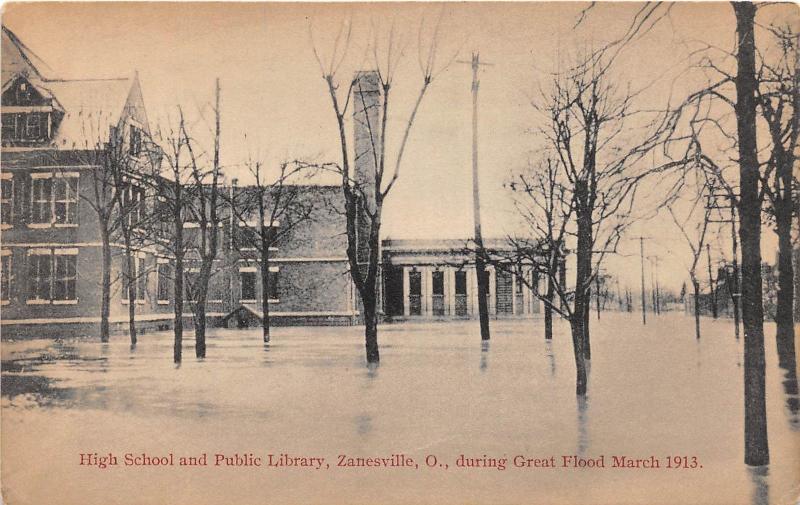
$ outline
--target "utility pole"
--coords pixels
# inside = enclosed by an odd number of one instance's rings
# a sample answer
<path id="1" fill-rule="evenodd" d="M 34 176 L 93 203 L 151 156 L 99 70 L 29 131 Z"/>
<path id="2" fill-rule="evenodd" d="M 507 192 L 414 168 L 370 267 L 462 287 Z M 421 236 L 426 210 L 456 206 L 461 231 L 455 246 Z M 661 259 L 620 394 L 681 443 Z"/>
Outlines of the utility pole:
<path id="1" fill-rule="evenodd" d="M 639 236 L 640 248 L 641 272 L 641 293 L 642 313 L 642 317 L 643 325 L 646 325 L 647 320 L 646 317 L 646 299 L 645 276 L 645 263 L 644 248 L 643 244 L 645 239 L 650 239 L 647 237 Z"/>
<path id="2" fill-rule="evenodd" d="M 660 315 L 661 311 L 660 302 L 660 293 L 658 275 L 658 270 L 659 258 L 656 254 L 648 257 L 651 268 L 651 281 L 652 303 L 654 315 Z"/>
<path id="3" fill-rule="evenodd" d="M 474 51 L 470 62 L 459 60 L 459 63 L 466 63 L 471 65 L 472 71 L 472 97 L 473 101 L 472 114 L 472 175 L 473 197 L 474 239 L 476 247 L 475 255 L 476 271 L 478 291 L 477 295 L 478 301 L 481 336 L 481 341 L 488 341 L 490 337 L 489 320 L 487 299 L 488 283 L 485 266 L 485 253 L 481 229 L 479 186 L 478 159 L 478 93 L 479 85 L 478 72 L 481 65 L 490 66 L 491 64 L 480 62 L 479 53 Z"/>
<path id="4" fill-rule="evenodd" d="M 717 302 L 714 285 L 714 280 L 712 274 L 712 267 L 710 249 L 710 244 L 706 243 L 707 254 L 708 272 L 708 276 L 711 298 L 712 317 L 716 320 L 718 316 Z"/>

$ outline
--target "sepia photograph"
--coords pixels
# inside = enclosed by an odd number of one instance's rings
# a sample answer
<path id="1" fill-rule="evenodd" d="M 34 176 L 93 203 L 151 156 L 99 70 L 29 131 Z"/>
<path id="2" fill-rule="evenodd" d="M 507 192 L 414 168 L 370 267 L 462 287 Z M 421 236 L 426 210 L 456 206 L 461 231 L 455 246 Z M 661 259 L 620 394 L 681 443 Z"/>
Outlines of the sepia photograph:
<path id="1" fill-rule="evenodd" d="M 800 398 L 797 357 L 800 299 L 800 7 L 791 2 L 176 2 L 10 2 L 1 6 L 0 289 L 0 502 L 12 505 L 479 505 L 800 505 Z"/>

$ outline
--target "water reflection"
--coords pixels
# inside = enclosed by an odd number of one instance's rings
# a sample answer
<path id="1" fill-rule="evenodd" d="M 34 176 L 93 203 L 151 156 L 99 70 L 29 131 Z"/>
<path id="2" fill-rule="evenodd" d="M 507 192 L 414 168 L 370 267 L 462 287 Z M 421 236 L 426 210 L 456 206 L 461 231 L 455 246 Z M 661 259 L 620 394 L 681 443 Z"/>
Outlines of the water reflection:
<path id="1" fill-rule="evenodd" d="M 587 426 L 588 418 L 588 397 L 585 395 L 581 396 L 577 396 L 577 425 L 578 429 L 577 452 L 577 456 L 585 456 L 589 445 L 589 439 Z"/>
<path id="2" fill-rule="evenodd" d="M 485 372 L 488 368 L 488 364 L 489 348 L 490 341 L 486 340 L 481 342 L 481 348 L 480 363 L 479 368 L 481 372 Z"/>
<path id="3" fill-rule="evenodd" d="M 748 467 L 748 471 L 753 486 L 751 498 L 752 505 L 769 505 L 769 481 L 768 483 L 769 470 L 769 466 L 760 466 L 758 467 Z"/>
<path id="4" fill-rule="evenodd" d="M 369 379 L 373 379 L 377 378 L 380 364 L 378 363 L 368 363 L 367 366 L 367 374 L 366 374 Z"/>
<path id="5" fill-rule="evenodd" d="M 555 359 L 554 352 L 552 346 L 552 340 L 545 340 L 545 351 L 550 367 L 550 373 L 551 377 L 555 377 Z"/>
<path id="6" fill-rule="evenodd" d="M 794 344 L 795 337 L 793 327 L 787 327 L 778 324 L 776 338 L 778 357 L 778 364 L 783 373 L 782 385 L 786 399 L 786 411 L 790 427 L 795 431 L 800 430 L 800 397 L 798 393 L 797 366 L 795 345 Z"/>
<path id="7" fill-rule="evenodd" d="M 355 417 L 355 421 L 356 430 L 357 434 L 361 436 L 365 436 L 369 434 L 373 429 L 372 424 L 372 416 L 366 413 L 363 413 Z"/>

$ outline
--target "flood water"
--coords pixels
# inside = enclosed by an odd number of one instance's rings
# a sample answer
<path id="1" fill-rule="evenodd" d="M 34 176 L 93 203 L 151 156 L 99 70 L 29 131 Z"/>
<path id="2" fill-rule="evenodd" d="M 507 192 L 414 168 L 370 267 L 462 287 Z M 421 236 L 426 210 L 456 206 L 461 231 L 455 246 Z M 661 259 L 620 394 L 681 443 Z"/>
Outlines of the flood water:
<path id="1" fill-rule="evenodd" d="M 578 400 L 574 393 L 574 363 L 567 325 L 558 321 L 553 342 L 544 341 L 541 320 L 492 321 L 492 342 L 481 346 L 477 322 L 384 325 L 380 327 L 381 366 L 370 370 L 364 364 L 362 327 L 275 328 L 271 344 L 262 344 L 260 330 L 212 330 L 205 360 L 195 359 L 191 331 L 184 338 L 184 363 L 173 365 L 170 333 L 141 334 L 137 347 L 131 350 L 124 336 L 114 336 L 111 343 L 38 340 L 2 343 L 2 482 L 4 499 L 12 505 L 32 504 L 379 503 L 766 504 L 794 504 L 800 495 L 800 419 L 796 380 L 787 380 L 777 363 L 773 325 L 767 325 L 767 403 L 771 465 L 754 469 L 743 465 L 742 342 L 734 339 L 731 322 L 703 320 L 703 338 L 695 340 L 692 319 L 676 314 L 653 317 L 644 328 L 636 315 L 604 313 L 600 321 L 592 319 L 592 354 L 587 398 Z M 215 455 L 249 457 L 325 458 L 326 467 L 214 466 Z M 337 467 L 339 456 L 411 459 L 416 466 L 353 468 Z M 116 455 L 120 464 L 103 469 L 81 464 L 81 454 Z M 174 466 L 125 465 L 124 455 L 167 458 L 172 453 Z M 658 462 L 660 468 L 612 468 L 614 456 Z M 554 461 L 559 467 L 515 467 L 514 458 Z M 206 453 L 208 466 L 178 466 L 178 458 Z M 592 468 L 562 467 L 564 456 L 592 464 L 605 466 Z"/>

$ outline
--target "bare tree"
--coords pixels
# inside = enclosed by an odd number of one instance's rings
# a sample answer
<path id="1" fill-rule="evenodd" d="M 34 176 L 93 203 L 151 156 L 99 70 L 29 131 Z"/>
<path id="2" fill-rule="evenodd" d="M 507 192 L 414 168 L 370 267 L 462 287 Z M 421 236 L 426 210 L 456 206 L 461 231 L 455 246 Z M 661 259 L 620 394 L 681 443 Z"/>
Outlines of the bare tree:
<path id="1" fill-rule="evenodd" d="M 800 203 L 797 180 L 795 173 L 800 123 L 800 53 L 798 49 L 798 34 L 789 27 L 770 26 L 769 31 L 774 38 L 779 53 L 773 62 L 768 51 L 759 51 L 758 86 L 756 90 L 761 116 L 766 124 L 771 150 L 762 173 L 761 190 L 765 195 L 767 217 L 773 222 L 779 245 L 778 262 L 778 290 L 776 314 L 778 355 L 784 368 L 794 368 L 795 361 L 793 308 L 794 298 L 792 251 L 792 219 L 797 214 Z"/>
<path id="2" fill-rule="evenodd" d="M 692 285 L 694 297 L 694 307 L 695 329 L 696 338 L 700 340 L 700 282 L 697 269 L 704 247 L 707 243 L 706 239 L 713 207 L 705 204 L 707 198 L 704 194 L 705 182 L 701 181 L 699 186 L 694 187 L 694 194 L 690 199 L 686 200 L 676 197 L 667 208 L 672 219 L 691 251 L 691 261 L 687 269 Z M 695 174 L 697 178 L 701 174 Z"/>
<path id="3" fill-rule="evenodd" d="M 222 218 L 220 212 L 221 203 L 220 192 L 221 175 L 220 162 L 220 93 L 219 78 L 215 85 L 215 101 L 214 110 L 215 120 L 213 158 L 210 170 L 202 167 L 193 147 L 193 141 L 187 131 L 185 122 L 181 121 L 181 131 L 190 161 L 190 169 L 192 180 L 192 192 L 194 212 L 198 223 L 198 236 L 193 248 L 199 254 L 200 262 L 199 274 L 195 283 L 191 287 L 195 333 L 195 350 L 197 358 L 204 358 L 206 354 L 206 310 L 210 280 L 214 272 L 214 262 L 219 251 L 219 227 Z"/>
<path id="4" fill-rule="evenodd" d="M 619 85 L 611 75 L 613 54 L 605 55 L 603 50 L 580 57 L 568 70 L 555 75 L 548 91 L 542 91 L 540 101 L 532 105 L 546 117 L 546 124 L 541 130 L 555 156 L 573 207 L 575 225 L 570 234 L 575 237 L 576 273 L 572 319 L 573 341 L 585 360 L 591 357 L 588 321 L 591 285 L 605 255 L 615 251 L 621 236 L 634 221 L 634 203 L 640 183 L 648 176 L 685 166 L 687 155 L 655 166 L 644 162 L 644 157 L 669 141 L 679 117 L 667 108 L 662 112 L 637 108 L 636 101 L 642 90 L 635 92 Z"/>
<path id="5" fill-rule="evenodd" d="M 179 107 L 177 124 L 168 131 L 157 133 L 156 138 L 162 146 L 165 166 L 163 174 L 159 165 L 142 181 L 149 185 L 156 196 L 148 228 L 155 246 L 165 253 L 173 262 L 171 266 L 173 286 L 174 310 L 173 330 L 174 336 L 173 359 L 176 364 L 182 362 L 182 349 L 185 290 L 185 261 L 190 243 L 185 236 L 185 224 L 190 212 L 192 202 L 186 188 L 192 181 L 191 166 L 186 152 L 188 139 L 185 133 L 185 120 L 182 111 Z"/>
<path id="6" fill-rule="evenodd" d="M 735 77 L 736 99 L 735 105 L 740 173 L 740 197 L 739 204 L 740 226 L 739 230 L 742 249 L 742 300 L 744 335 L 744 373 L 745 433 L 745 463 L 754 466 L 769 464 L 765 390 L 765 361 L 761 275 L 761 199 L 759 193 L 759 169 L 756 118 L 757 110 L 755 60 L 756 62 L 755 21 L 757 5 L 745 2 L 731 2 L 737 25 L 737 73 Z"/>
<path id="7" fill-rule="evenodd" d="M 248 167 L 255 182 L 253 186 L 247 187 L 232 195 L 229 202 L 234 218 L 244 231 L 238 234 L 237 244 L 239 248 L 247 247 L 256 249 L 260 257 L 260 269 L 262 285 L 262 296 L 261 301 L 263 342 L 270 342 L 270 320 L 269 301 L 272 288 L 270 276 L 272 249 L 300 225 L 313 219 L 313 213 L 318 206 L 302 187 L 294 184 L 301 175 L 308 173 L 310 167 L 301 163 L 281 162 L 278 176 L 270 182 L 261 162 L 248 160 Z M 258 220 L 254 225 L 253 215 Z"/>
<path id="8" fill-rule="evenodd" d="M 433 37 L 427 49 L 423 47 L 421 26 L 419 41 L 419 58 L 421 81 L 416 100 L 406 122 L 391 173 L 387 172 L 386 145 L 389 114 L 395 75 L 404 47 L 392 26 L 385 48 L 381 50 L 377 35 L 370 46 L 374 71 L 357 73 L 345 88 L 344 102 L 339 94 L 340 80 L 338 72 L 350 49 L 352 34 L 351 24 L 340 26 L 328 61 L 323 61 L 311 34 L 313 51 L 329 93 L 338 129 L 342 160 L 338 168 L 344 200 L 347 234 L 347 254 L 350 274 L 361 299 L 364 313 L 366 357 L 368 363 L 380 363 L 377 334 L 380 249 L 380 233 L 383 205 L 399 177 L 403 156 L 420 106 L 435 76 L 439 23 L 435 28 Z M 352 156 L 348 146 L 345 120 L 351 100 L 354 104 L 354 120 L 359 131 L 354 140 L 355 152 Z"/>
<path id="9" fill-rule="evenodd" d="M 571 220 L 573 212 L 572 201 L 568 196 L 567 190 L 559 178 L 560 171 L 555 160 L 547 156 L 539 165 L 528 164 L 527 170 L 515 175 L 507 185 L 514 194 L 514 203 L 528 230 L 537 240 L 536 255 L 526 258 L 537 265 L 543 257 L 545 261 L 543 274 L 547 284 L 545 293 L 541 299 L 544 306 L 544 315 L 545 339 L 552 340 L 554 303 L 559 279 L 559 270 L 566 253 L 564 246 L 566 241 L 567 227 Z M 537 280 L 540 268 L 536 269 L 537 279 L 530 279 L 532 293 L 538 294 Z M 520 252 L 531 251 L 530 247 L 516 247 Z M 520 239 L 514 239 L 511 244 L 522 245 Z M 518 282 L 526 282 L 525 278 L 518 277 Z"/>

